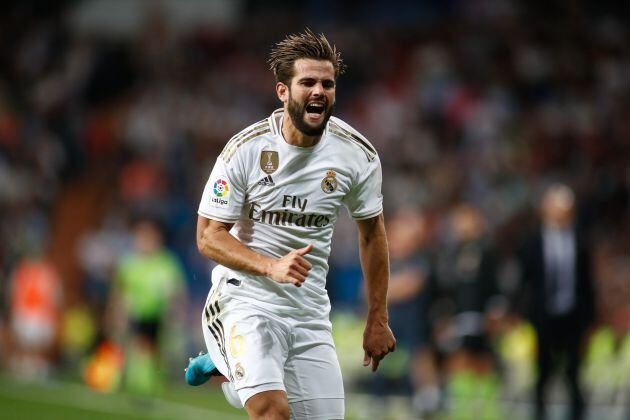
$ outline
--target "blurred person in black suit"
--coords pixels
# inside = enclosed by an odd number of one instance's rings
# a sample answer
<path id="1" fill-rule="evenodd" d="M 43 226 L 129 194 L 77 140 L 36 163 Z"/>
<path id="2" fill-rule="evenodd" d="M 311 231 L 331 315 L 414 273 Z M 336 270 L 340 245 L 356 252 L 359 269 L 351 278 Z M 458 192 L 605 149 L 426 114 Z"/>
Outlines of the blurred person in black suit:
<path id="1" fill-rule="evenodd" d="M 521 252 L 523 280 L 527 298 L 527 316 L 536 330 L 538 341 L 538 353 L 537 357 L 538 377 L 535 390 L 535 419 L 546 419 L 544 398 L 546 385 L 555 368 L 562 358 L 565 362 L 565 373 L 569 388 L 571 401 L 570 419 L 581 420 L 584 414 L 584 399 L 579 381 L 579 373 L 581 361 L 581 346 L 588 328 L 594 317 L 594 294 L 591 278 L 590 255 L 582 231 L 577 229 L 575 222 L 575 199 L 573 191 L 564 184 L 554 184 L 544 192 L 541 202 L 541 224 L 538 230 L 525 244 Z"/>

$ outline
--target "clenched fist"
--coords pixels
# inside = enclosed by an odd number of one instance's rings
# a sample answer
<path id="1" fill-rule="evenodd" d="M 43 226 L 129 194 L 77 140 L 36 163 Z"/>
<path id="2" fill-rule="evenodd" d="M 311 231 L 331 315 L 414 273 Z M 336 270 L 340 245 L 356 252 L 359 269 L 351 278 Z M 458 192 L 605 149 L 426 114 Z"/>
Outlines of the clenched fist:
<path id="1" fill-rule="evenodd" d="M 364 333 L 363 340 L 363 347 L 365 352 L 363 364 L 365 367 L 372 365 L 371 369 L 373 373 L 377 370 L 381 360 L 389 353 L 394 351 L 396 346 L 396 341 L 392 332 L 388 325 L 387 321 L 373 321 L 368 319 Z"/>

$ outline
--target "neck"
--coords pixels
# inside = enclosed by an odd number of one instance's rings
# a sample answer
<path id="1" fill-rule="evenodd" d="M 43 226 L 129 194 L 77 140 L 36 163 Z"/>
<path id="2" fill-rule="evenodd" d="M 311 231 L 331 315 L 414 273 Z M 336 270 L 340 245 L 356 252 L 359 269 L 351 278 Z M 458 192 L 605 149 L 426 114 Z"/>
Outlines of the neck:
<path id="1" fill-rule="evenodd" d="M 281 130 L 283 137 L 287 143 L 295 146 L 302 147 L 311 147 L 317 144 L 321 140 L 321 135 L 313 136 L 309 136 L 303 133 L 295 127 L 289 113 L 285 108 L 284 117 L 282 121 L 282 126 Z"/>

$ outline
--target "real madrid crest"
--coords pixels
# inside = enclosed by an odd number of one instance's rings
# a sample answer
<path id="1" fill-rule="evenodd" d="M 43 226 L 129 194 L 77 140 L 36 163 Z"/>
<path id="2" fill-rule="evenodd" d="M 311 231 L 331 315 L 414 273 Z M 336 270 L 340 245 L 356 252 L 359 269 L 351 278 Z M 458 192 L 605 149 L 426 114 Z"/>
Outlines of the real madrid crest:
<path id="1" fill-rule="evenodd" d="M 279 157 L 277 151 L 262 151 L 260 158 L 260 166 L 263 171 L 268 174 L 271 174 L 277 170 L 279 165 Z"/>
<path id="2" fill-rule="evenodd" d="M 321 185 L 321 187 L 324 193 L 329 194 L 333 193 L 337 188 L 338 183 L 337 185 L 336 173 L 332 170 L 328 170 L 326 173 L 326 177 L 322 180 Z"/>
<path id="3" fill-rule="evenodd" d="M 241 364 L 237 362 L 235 366 L 235 376 L 236 380 L 241 380 L 245 376 L 245 372 Z"/>

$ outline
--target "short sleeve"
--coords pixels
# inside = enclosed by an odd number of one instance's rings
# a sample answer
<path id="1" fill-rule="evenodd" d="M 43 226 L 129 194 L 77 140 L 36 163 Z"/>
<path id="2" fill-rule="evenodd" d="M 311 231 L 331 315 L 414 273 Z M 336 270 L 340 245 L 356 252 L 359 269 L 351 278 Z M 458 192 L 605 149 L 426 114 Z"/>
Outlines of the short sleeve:
<path id="1" fill-rule="evenodd" d="M 344 203 L 348 210 L 351 217 L 356 220 L 367 219 L 376 216 L 382 212 L 383 208 L 383 197 L 381 192 L 382 178 L 382 173 L 380 161 L 377 157 L 370 162 L 368 162 L 368 166 L 361 169 L 353 186 L 344 199 Z"/>
<path id="2" fill-rule="evenodd" d="M 243 204 L 246 190 L 245 185 L 246 185 L 245 176 L 241 167 L 239 167 L 237 159 L 232 158 L 228 164 L 220 156 L 216 162 L 207 182 L 204 189 L 198 210 L 198 214 L 204 217 L 227 223 L 235 223 L 239 218 Z"/>

